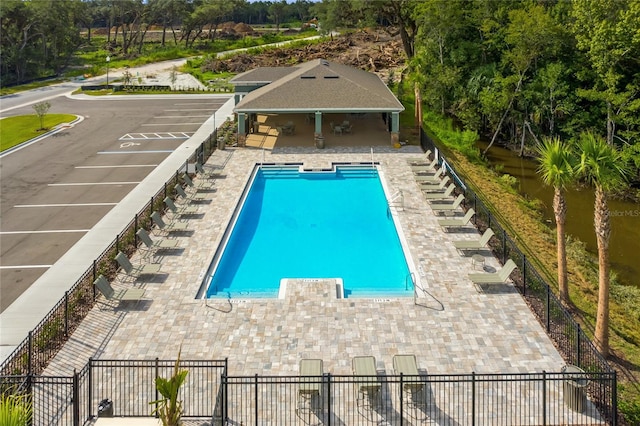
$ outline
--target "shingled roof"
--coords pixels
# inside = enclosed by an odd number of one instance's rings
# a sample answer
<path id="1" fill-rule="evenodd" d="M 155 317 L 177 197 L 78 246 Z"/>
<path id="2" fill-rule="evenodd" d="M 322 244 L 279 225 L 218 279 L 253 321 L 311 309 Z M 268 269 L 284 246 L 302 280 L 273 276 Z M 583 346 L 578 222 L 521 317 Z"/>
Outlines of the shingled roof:
<path id="1" fill-rule="evenodd" d="M 236 106 L 234 112 L 252 113 L 257 112 L 287 113 L 296 112 L 400 112 L 405 109 L 377 75 L 356 68 L 321 59 L 290 67 L 272 67 L 258 68 L 236 76 L 230 81 L 237 86 L 271 82 L 247 94 Z"/>

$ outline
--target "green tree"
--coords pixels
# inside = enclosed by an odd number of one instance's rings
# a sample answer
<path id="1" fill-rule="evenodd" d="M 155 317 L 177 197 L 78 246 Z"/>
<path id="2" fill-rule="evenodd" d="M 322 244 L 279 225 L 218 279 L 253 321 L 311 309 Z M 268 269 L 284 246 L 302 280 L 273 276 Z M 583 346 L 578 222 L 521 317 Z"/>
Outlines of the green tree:
<path id="1" fill-rule="evenodd" d="M 571 150 L 557 137 L 552 138 L 544 137 L 538 148 L 538 158 L 539 166 L 538 171 L 544 183 L 554 188 L 553 207 L 556 225 L 557 245 L 558 279 L 560 301 L 567 307 L 570 303 L 570 298 L 568 286 L 566 244 L 565 227 L 567 207 L 565 197 L 565 189 L 574 181 L 574 169 L 571 163 Z"/>
<path id="2" fill-rule="evenodd" d="M 156 413 L 162 422 L 163 426 L 180 426 L 183 412 L 182 401 L 178 399 L 180 390 L 186 379 L 189 371 L 180 369 L 180 354 L 180 350 L 174 366 L 173 375 L 167 379 L 157 376 L 155 382 L 157 390 L 163 398 L 149 403 L 156 406 L 152 413 L 154 416 Z"/>
<path id="3" fill-rule="evenodd" d="M 44 130 L 44 119 L 47 113 L 51 106 L 51 104 L 47 101 L 43 101 L 45 102 L 40 102 L 33 105 L 33 108 L 39 118 L 40 122 L 40 129 L 37 130 Z"/>
<path id="4" fill-rule="evenodd" d="M 280 23 L 281 25 L 285 10 L 287 6 L 286 0 L 282 0 L 279 2 L 273 2 L 269 8 L 269 18 L 275 23 L 276 27 L 276 31 L 279 31 Z"/>
<path id="5" fill-rule="evenodd" d="M 610 192 L 623 186 L 627 173 L 627 167 L 620 153 L 602 138 L 589 132 L 580 135 L 578 145 L 579 161 L 576 172 L 580 179 L 595 189 L 594 224 L 598 251 L 599 281 L 598 301 L 594 342 L 597 350 L 606 358 L 609 354 L 609 313 L 610 277 L 609 244 L 611 232 L 610 213 L 607 200 Z"/>

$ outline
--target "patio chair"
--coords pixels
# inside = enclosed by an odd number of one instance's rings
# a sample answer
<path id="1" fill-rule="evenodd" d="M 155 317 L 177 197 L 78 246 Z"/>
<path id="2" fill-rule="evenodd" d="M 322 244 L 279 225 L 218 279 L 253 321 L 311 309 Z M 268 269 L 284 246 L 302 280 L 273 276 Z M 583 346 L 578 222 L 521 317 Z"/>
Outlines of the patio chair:
<path id="1" fill-rule="evenodd" d="M 205 178 L 210 180 L 213 179 L 214 174 L 207 171 L 203 165 L 199 162 L 196 162 L 195 165 L 196 172 L 200 175 L 201 178 Z"/>
<path id="2" fill-rule="evenodd" d="M 333 127 L 333 131 L 334 135 L 338 135 L 336 134 L 342 135 L 343 131 L 342 127 L 337 125 Z"/>
<path id="3" fill-rule="evenodd" d="M 128 257 L 122 252 L 118 252 L 115 258 L 120 267 L 125 273 L 129 277 L 136 278 L 140 277 L 144 275 L 154 275 L 160 273 L 161 264 L 154 263 L 148 264 L 143 264 L 134 266 L 130 261 Z"/>
<path id="4" fill-rule="evenodd" d="M 507 282 L 508 278 L 517 266 L 513 260 L 509 259 L 503 266 L 499 271 L 492 273 L 472 273 L 468 274 L 469 278 L 475 284 L 498 284 Z"/>
<path id="5" fill-rule="evenodd" d="M 454 245 L 456 249 L 462 252 L 466 250 L 479 250 L 485 248 L 493 235 L 494 237 L 494 233 L 491 228 L 487 228 L 484 233 L 479 240 L 466 241 L 454 241 Z"/>
<path id="6" fill-rule="evenodd" d="M 430 175 L 414 174 L 414 179 L 419 182 L 434 183 L 439 183 L 441 179 L 441 176 L 445 174 L 446 170 L 444 166 L 441 166 L 434 174 Z M 418 170 L 414 170 L 413 169 L 414 173 L 419 173 L 423 171 Z M 426 171 L 428 170 L 423 170 Z"/>
<path id="7" fill-rule="evenodd" d="M 164 202 L 168 209 L 175 216 L 189 216 L 201 214 L 200 209 L 196 206 L 184 206 L 178 207 L 171 198 L 165 196 Z"/>
<path id="8" fill-rule="evenodd" d="M 97 279 L 94 281 L 94 285 L 107 300 L 112 301 L 134 301 L 139 302 L 143 298 L 145 291 L 144 289 L 136 289 L 132 288 L 128 289 L 115 290 L 103 275 L 99 275 Z"/>
<path id="9" fill-rule="evenodd" d="M 348 126 L 342 125 L 341 128 L 342 132 L 345 133 L 352 134 L 352 125 L 348 124 L 350 125 L 346 125 Z"/>
<path id="10" fill-rule="evenodd" d="M 432 151 L 429 149 L 423 153 L 421 157 L 417 158 L 408 159 L 408 163 L 411 165 L 423 165 L 426 163 L 431 163 L 431 160 L 429 160 Z"/>
<path id="11" fill-rule="evenodd" d="M 436 156 L 429 164 L 423 165 L 425 164 L 412 165 L 411 167 L 412 171 L 417 172 L 433 171 L 436 166 L 437 166 L 438 162 L 438 158 Z"/>
<path id="12" fill-rule="evenodd" d="M 424 191 L 443 190 L 450 181 L 450 177 L 448 176 L 444 176 L 444 177 L 441 181 L 437 182 L 421 182 L 420 184 L 420 188 Z"/>
<path id="13" fill-rule="evenodd" d="M 301 415 L 307 411 L 309 418 L 309 424 L 312 411 L 322 404 L 321 394 L 323 375 L 323 361 L 320 359 L 300 359 L 299 377 L 300 376 L 299 382 L 297 403 L 296 414 Z"/>
<path id="14" fill-rule="evenodd" d="M 461 203 L 463 202 L 465 198 L 463 194 L 459 194 L 457 198 L 455 199 L 453 203 L 449 204 L 431 204 L 431 207 L 433 211 L 438 212 L 451 211 L 455 210 L 460 207 Z"/>
<path id="15" fill-rule="evenodd" d="M 209 200 L 208 195 L 209 194 L 205 193 L 198 192 L 188 195 L 184 190 L 181 185 L 177 184 L 176 184 L 174 188 L 178 196 L 188 201 L 204 201 Z"/>
<path id="16" fill-rule="evenodd" d="M 184 180 L 187 186 L 196 191 L 206 191 L 211 190 L 213 185 L 213 181 L 205 180 L 201 179 L 196 183 L 190 178 L 188 174 L 184 174 Z"/>
<path id="17" fill-rule="evenodd" d="M 356 395 L 357 406 L 371 409 L 379 406 L 381 402 L 381 384 L 378 380 L 377 376 L 376 363 L 375 357 L 371 356 L 357 356 L 352 359 L 352 368 L 354 376 L 360 376 L 356 378 L 357 396 Z"/>
<path id="18" fill-rule="evenodd" d="M 461 227 L 465 226 L 469 224 L 472 217 L 474 216 L 475 212 L 473 208 L 470 208 L 462 218 L 455 218 L 439 219 L 438 224 L 442 227 L 446 229 L 456 227 Z"/>
<path id="19" fill-rule="evenodd" d="M 178 240 L 166 240 L 168 239 L 153 240 L 144 228 L 140 228 L 136 233 L 136 235 L 143 243 L 146 246 L 148 254 L 151 254 L 157 251 L 166 250 L 176 250 L 181 248 L 178 244 Z"/>
<path id="20" fill-rule="evenodd" d="M 393 358 L 393 366 L 395 374 L 405 376 L 403 379 L 403 391 L 406 395 L 404 401 L 410 406 L 423 405 L 424 398 L 421 392 L 424 388 L 424 382 L 420 379 L 415 355 L 411 354 L 412 355 L 395 355 Z"/>
<path id="21" fill-rule="evenodd" d="M 168 233 L 173 232 L 185 232 L 190 231 L 188 223 L 184 222 L 172 222 L 168 224 L 164 222 L 164 221 L 158 212 L 153 212 L 151 215 L 152 220 L 157 227 L 161 230 Z"/>
<path id="22" fill-rule="evenodd" d="M 423 188 L 424 195 L 427 200 L 432 200 L 445 199 L 451 196 L 456 187 L 455 184 L 451 183 L 443 193 L 441 190 L 431 191 L 424 191 L 424 189 Z"/>

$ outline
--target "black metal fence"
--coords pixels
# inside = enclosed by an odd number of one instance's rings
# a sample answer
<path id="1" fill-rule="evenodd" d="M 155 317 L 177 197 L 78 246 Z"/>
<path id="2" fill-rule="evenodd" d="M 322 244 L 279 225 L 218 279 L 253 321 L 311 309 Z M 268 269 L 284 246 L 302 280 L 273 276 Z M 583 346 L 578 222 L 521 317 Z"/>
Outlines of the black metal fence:
<path id="1" fill-rule="evenodd" d="M 152 224 L 150 217 L 153 211 L 164 211 L 165 207 L 163 201 L 165 197 L 174 195 L 174 185 L 180 181 L 185 172 L 192 173 L 196 162 L 203 164 L 216 148 L 217 132 L 214 132 L 203 142 L 198 147 L 171 179 L 167 182 L 133 218 L 132 220 L 114 240 L 71 287 L 65 295 L 4 361 L 0 366 L 0 376 L 19 375 L 34 376 L 44 371 L 49 362 L 62 347 L 70 335 L 78 326 L 94 305 L 97 296 L 93 283 L 99 274 L 109 277 L 113 277 L 118 268 L 114 258 L 118 251 L 122 250 L 129 254 L 139 245 L 135 232 L 141 228 L 150 229 Z"/>
<path id="2" fill-rule="evenodd" d="M 578 374 L 545 372 L 533 374 L 481 374 L 404 376 L 400 375 L 354 376 L 336 376 L 329 374 L 313 377 L 280 376 L 222 377 L 223 401 L 223 424 L 266 425 L 296 425 L 311 424 L 334 425 L 362 425 L 366 424 L 395 425 L 433 424 L 444 425 L 597 425 L 610 424 L 587 398 L 588 393 L 612 389 L 615 385 L 615 373 L 598 373 Z M 610 404 L 615 395 L 607 394 Z"/>
<path id="3" fill-rule="evenodd" d="M 509 236 L 509 224 L 499 215 L 498 210 L 486 200 L 472 182 L 465 180 L 463 175 L 448 163 L 432 139 L 421 128 L 421 145 L 423 149 L 431 149 L 439 159 L 439 163 L 444 163 L 447 171 L 465 194 L 464 208 L 473 208 L 476 213 L 474 219 L 476 225 L 481 233 L 490 226 L 496 235 L 490 241 L 491 250 L 503 264 L 510 258 L 517 264 L 518 268 L 511 276 L 517 289 L 545 329 L 547 334 L 568 364 L 574 365 L 586 371 L 596 373 L 615 373 L 568 311 L 564 308 L 548 283 L 551 275 L 544 268 L 541 263 L 522 242 L 516 243 L 517 236 L 514 231 Z M 611 400 L 608 395 L 615 394 L 615 388 L 596 392 L 591 395 L 603 416 L 614 424 L 618 419 L 616 399 Z M 596 400 L 602 396 L 602 401 Z"/>

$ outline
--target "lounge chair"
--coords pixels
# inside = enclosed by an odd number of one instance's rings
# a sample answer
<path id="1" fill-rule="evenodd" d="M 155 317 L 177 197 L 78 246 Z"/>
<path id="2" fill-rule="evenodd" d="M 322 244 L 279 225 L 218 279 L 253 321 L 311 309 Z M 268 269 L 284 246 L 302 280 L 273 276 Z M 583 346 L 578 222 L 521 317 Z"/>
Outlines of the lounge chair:
<path id="1" fill-rule="evenodd" d="M 439 183 L 441 179 L 441 177 L 446 171 L 445 167 L 441 166 L 433 175 L 424 175 L 416 174 L 414 175 L 414 179 L 419 182 L 435 183 Z M 414 172 L 416 172 L 415 169 Z"/>
<path id="2" fill-rule="evenodd" d="M 473 208 L 470 208 L 462 218 L 455 218 L 439 219 L 438 222 L 439 225 L 444 228 L 456 227 L 460 227 L 468 225 L 475 212 Z"/>
<path id="3" fill-rule="evenodd" d="M 300 379 L 298 391 L 298 399 L 296 411 L 299 415 L 306 411 L 310 417 L 313 410 L 317 407 L 318 403 L 322 404 L 321 396 L 323 373 L 323 361 L 320 359 L 301 359 L 300 364 L 299 373 Z"/>
<path id="4" fill-rule="evenodd" d="M 141 228 L 136 232 L 136 236 L 141 240 L 146 247 L 149 254 L 151 254 L 157 251 L 166 250 L 176 250 L 181 248 L 178 244 L 178 240 L 170 240 L 164 239 L 156 240 L 152 240 L 151 236 L 147 233 L 145 229 Z"/>
<path id="5" fill-rule="evenodd" d="M 445 199 L 451 196 L 456 187 L 455 184 L 451 183 L 444 192 L 440 191 L 432 191 L 426 192 L 423 190 L 425 198 L 428 200 L 432 200 Z"/>
<path id="6" fill-rule="evenodd" d="M 424 389 L 424 382 L 420 379 L 415 355 L 395 355 L 393 358 L 393 365 L 395 374 L 400 375 L 401 374 L 407 377 L 403 377 L 403 391 L 407 394 L 404 399 L 407 404 L 411 406 L 422 405 L 419 392 Z"/>
<path id="7" fill-rule="evenodd" d="M 461 204 L 464 200 L 464 198 L 465 198 L 463 194 L 459 194 L 457 198 L 455 199 L 453 203 L 449 204 L 431 204 L 431 206 L 432 210 L 436 212 L 456 210 Z"/>
<path id="8" fill-rule="evenodd" d="M 174 188 L 178 196 L 188 201 L 204 201 L 209 199 L 207 193 L 204 193 L 198 192 L 188 195 L 184 190 L 181 185 L 177 184 L 176 184 Z"/>
<path id="9" fill-rule="evenodd" d="M 188 222 L 172 222 L 168 224 L 164 222 L 164 221 L 158 212 L 153 212 L 151 215 L 152 220 L 157 227 L 161 230 L 167 232 L 183 232 L 190 231 Z"/>
<path id="10" fill-rule="evenodd" d="M 381 401 L 381 384 L 378 380 L 377 376 L 376 363 L 375 357 L 371 356 L 359 356 L 352 359 L 352 366 L 353 374 L 360 377 L 357 378 L 357 396 L 356 398 L 358 407 L 374 408 L 380 405 Z"/>
<path id="11" fill-rule="evenodd" d="M 411 167 L 412 171 L 417 172 L 433 171 L 436 166 L 438 163 L 438 159 L 436 156 L 433 161 L 426 165 L 412 165 Z"/>
<path id="12" fill-rule="evenodd" d="M 213 182 L 214 181 L 205 180 L 201 179 L 196 183 L 190 178 L 188 174 L 184 174 L 184 180 L 187 186 L 196 191 L 205 191 L 212 190 Z"/>
<path id="13" fill-rule="evenodd" d="M 115 258 L 120 267 L 124 270 L 125 274 L 131 277 L 136 278 L 145 275 L 154 275 L 160 273 L 161 264 L 151 264 L 133 265 L 125 254 L 119 251 Z"/>
<path id="14" fill-rule="evenodd" d="M 201 175 L 200 178 L 213 179 L 214 174 L 206 171 L 206 170 L 202 164 L 196 161 L 195 166 L 196 172 Z"/>
<path id="15" fill-rule="evenodd" d="M 448 176 L 444 176 L 444 178 L 438 182 L 420 182 L 420 187 L 423 191 L 438 190 L 444 190 L 444 189 L 450 181 L 450 177 Z"/>
<path id="16" fill-rule="evenodd" d="M 124 301 L 140 301 L 144 295 L 145 291 L 144 289 L 136 289 L 132 288 L 128 289 L 114 290 L 113 288 L 103 275 L 99 275 L 97 279 L 94 282 L 95 287 L 100 291 L 107 300 Z"/>
<path id="17" fill-rule="evenodd" d="M 511 274 L 517 266 L 513 260 L 509 259 L 503 266 L 499 271 L 492 273 L 472 273 L 468 274 L 469 277 L 474 284 L 484 284 L 501 283 L 505 283 L 508 279 Z"/>
<path id="18" fill-rule="evenodd" d="M 171 198 L 167 197 L 163 200 L 169 211 L 175 216 L 186 216 L 202 214 L 197 206 L 184 206 L 178 207 Z"/>
<path id="19" fill-rule="evenodd" d="M 408 159 L 408 163 L 412 165 L 429 164 L 432 162 L 429 158 L 431 154 L 432 150 L 427 150 L 427 151 L 423 153 L 421 157 L 417 158 Z"/>
<path id="20" fill-rule="evenodd" d="M 487 228 L 483 235 L 481 236 L 479 240 L 475 240 L 467 241 L 469 240 L 459 241 L 455 241 L 454 244 L 455 248 L 460 251 L 469 250 L 478 250 L 482 249 L 486 247 L 489 241 L 494 234 L 491 228 Z"/>

